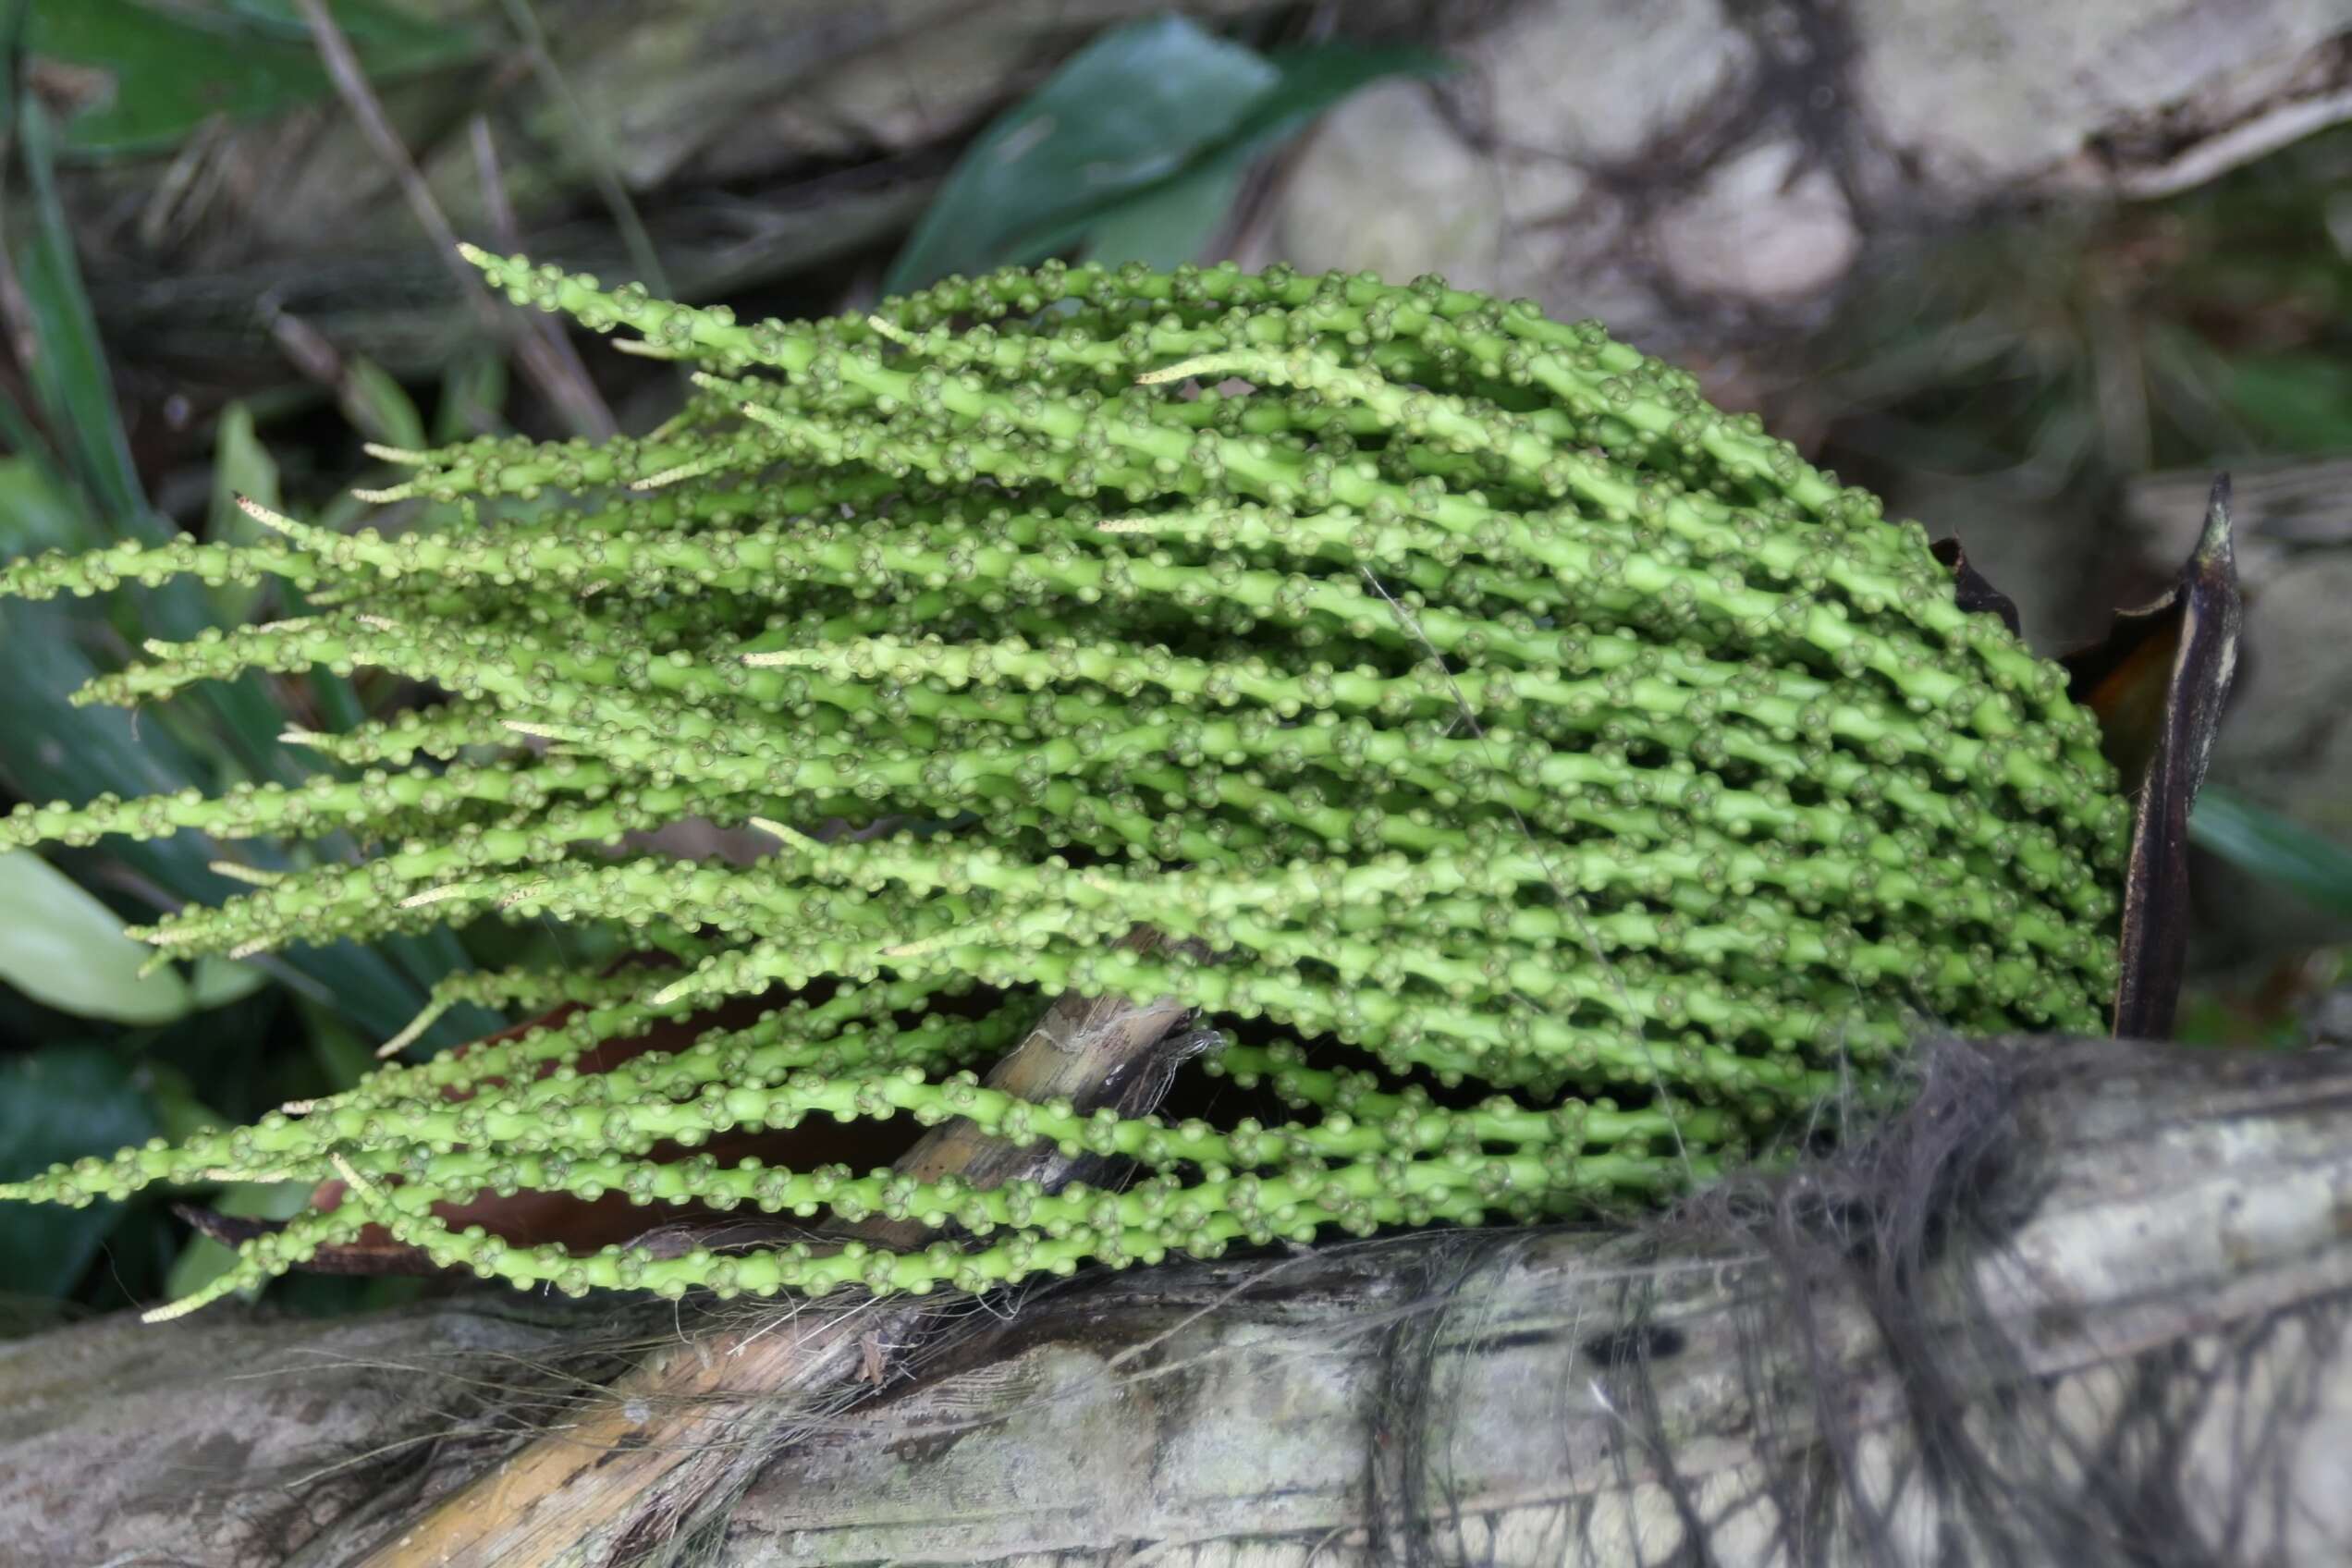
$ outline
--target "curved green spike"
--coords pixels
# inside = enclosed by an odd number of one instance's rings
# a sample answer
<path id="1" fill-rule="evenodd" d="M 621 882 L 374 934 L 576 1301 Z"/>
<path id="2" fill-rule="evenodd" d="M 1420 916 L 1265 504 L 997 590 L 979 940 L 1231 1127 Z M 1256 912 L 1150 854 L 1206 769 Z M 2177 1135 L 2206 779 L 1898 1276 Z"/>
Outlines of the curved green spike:
<path id="1" fill-rule="evenodd" d="M 234 1269 L 174 1312 L 253 1285 L 376 1222 L 434 1261 L 519 1285 L 741 1292 L 956 1289 L 1342 1230 L 1585 1213 L 1603 1200 L 1655 1201 L 1775 1145 L 1827 1096 L 1885 1096 L 1912 1028 L 2098 1030 L 2114 981 L 2116 885 L 2131 812 L 2059 669 L 1957 603 L 1923 535 L 1606 333 L 1424 279 L 1048 265 L 960 279 L 831 322 L 756 322 L 472 251 L 496 288 L 698 367 L 694 392 L 657 431 L 600 443 L 496 438 L 381 457 L 410 473 L 379 498 L 446 503 L 423 526 L 335 533 L 254 509 L 271 535 L 245 546 L 182 540 L 0 565 L 0 595 L 36 598 L 174 578 L 295 583 L 311 614 L 163 645 L 79 695 L 132 704 L 250 671 L 373 668 L 437 697 L 335 736 L 289 731 L 327 770 L 305 783 L 21 807 L 0 822 L 0 846 L 193 830 L 230 838 L 349 835 L 367 853 L 276 874 L 148 932 L 167 952 L 241 951 L 492 919 L 600 927 L 663 958 L 617 970 L 491 970 L 442 985 L 413 1031 L 459 1000 L 533 1011 L 533 1023 L 237 1128 L 78 1162 L 0 1188 L 0 1199 L 86 1203 L 163 1183 L 258 1178 L 339 1184 L 343 1202 L 245 1244 Z M 1127 1118 L 1017 1099 L 978 1076 L 1060 993 L 1179 1000 L 1243 1037 L 1207 1058 L 1277 1120 Z M 528 1247 L 444 1219 L 445 1207 L 527 1192 L 915 1222 L 938 1239 L 900 1253 L 818 1239 L 734 1253 Z M 1132 1161 L 1139 1178 L 1121 1193 L 761 1164 L 715 1141 L 815 1118 L 967 1120 L 995 1137 Z"/>

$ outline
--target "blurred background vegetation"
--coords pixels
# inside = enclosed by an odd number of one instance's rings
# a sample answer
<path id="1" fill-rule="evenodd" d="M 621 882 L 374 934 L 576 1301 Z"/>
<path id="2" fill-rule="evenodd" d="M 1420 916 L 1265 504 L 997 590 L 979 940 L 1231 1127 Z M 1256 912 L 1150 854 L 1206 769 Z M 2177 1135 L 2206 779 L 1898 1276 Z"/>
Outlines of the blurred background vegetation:
<path id="1" fill-rule="evenodd" d="M 557 0 L 0 0 L 9 69 L 0 87 L 0 557 L 138 537 L 240 535 L 239 493 L 340 526 L 363 514 L 348 492 L 383 476 L 363 443 L 414 448 L 488 431 L 591 435 L 655 424 L 681 395 L 672 372 L 494 305 L 447 263 L 453 234 L 757 313 L 823 314 L 951 272 L 1058 254 L 1151 263 L 1284 253 L 1269 205 L 1293 200 L 1335 104 L 1462 105 L 1476 71 L 1451 45 L 1499 7 L 1220 4 L 1182 18 L 1123 5 L 831 7 L 678 0 L 637 9 Z M 2352 129 L 2322 129 L 2162 200 L 2015 200 L 1887 239 L 1793 310 L 1718 317 L 1697 306 L 1669 337 L 1720 392 L 1969 547 L 2055 652 L 2155 587 L 2187 547 L 2213 467 L 2241 472 L 2253 604 L 2340 606 L 2352 497 Z M 349 1084 L 453 969 L 595 951 L 590 933 L 502 928 L 153 970 L 122 926 L 228 890 L 213 844 L 182 838 L 0 859 L 0 1178 Z M 69 693 L 154 637 L 300 610 L 284 590 L 181 584 L 51 605 L 0 604 L 0 803 L 303 778 L 316 764 L 285 732 L 335 730 L 419 699 L 362 671 L 241 681 L 138 714 L 70 705 Z M 2352 922 L 2352 815 L 2307 712 L 2342 706 L 2344 659 L 2284 608 L 2245 677 L 2317 689 L 2220 780 L 2199 812 L 2201 970 L 2184 1031 L 2213 1045 L 2273 1045 L 2345 1031 L 2342 941 Z M 0 1207 L 0 1332 L 190 1290 L 226 1256 L 153 1203 L 72 1211 Z M 297 1277 L 279 1288 L 289 1305 L 327 1312 L 398 1298 L 415 1282 Z M 292 1195 L 256 1186 L 193 1194 L 226 1213 L 267 1218 Z M 459 1009 L 411 1048 L 446 1047 L 505 1022 Z M 1607 309 L 1566 280 L 1543 291 L 1555 314 Z"/>

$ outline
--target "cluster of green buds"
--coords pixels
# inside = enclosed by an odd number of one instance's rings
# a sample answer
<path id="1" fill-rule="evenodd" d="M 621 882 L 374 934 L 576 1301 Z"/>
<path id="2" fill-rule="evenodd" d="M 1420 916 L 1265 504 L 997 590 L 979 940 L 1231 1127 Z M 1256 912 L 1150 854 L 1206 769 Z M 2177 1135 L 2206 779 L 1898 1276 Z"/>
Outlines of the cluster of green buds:
<path id="1" fill-rule="evenodd" d="M 524 1285 L 753 1292 L 981 1288 L 1030 1274 L 1384 1226 L 1558 1215 L 1664 1195 L 1782 1134 L 1826 1096 L 1877 1083 L 1921 1021 L 1963 1030 L 2099 1029 L 2115 980 L 2114 925 L 2130 812 L 2063 674 L 1989 614 L 1964 612 L 1926 536 L 1603 331 L 1423 279 L 1050 265 L 951 280 L 861 316 L 754 325 L 513 259 L 472 258 L 511 297 L 697 367 L 687 406 L 655 432 L 598 444 L 497 439 L 384 456 L 412 472 L 374 501 L 438 503 L 432 524 L 338 533 L 262 511 L 263 543 L 135 545 L 6 568 L 0 591 L 28 598 L 177 576 L 299 585 L 306 614 L 164 646 L 82 693 L 127 704 L 248 671 L 379 668 L 438 690 L 439 704 L 303 742 L 330 764 L 305 784 L 18 808 L 0 845 L 200 832 L 219 840 L 351 834 L 366 857 L 245 877 L 251 890 L 143 931 L 166 955 L 236 954 L 484 919 L 605 923 L 676 959 L 668 968 L 464 975 L 435 998 L 570 1010 L 462 1053 L 387 1066 L 349 1091 L 234 1129 L 59 1167 L 0 1196 L 77 1203 L 200 1178 L 340 1182 L 341 1197 L 253 1242 L 202 1299 L 253 1284 L 375 1224 L 443 1263 Z M 1226 1034 L 1203 1066 L 1256 1088 L 1287 1121 L 1123 1118 L 1011 1097 L 976 1075 L 1060 993 L 1180 999 Z M 729 1252 L 527 1247 L 442 1219 L 448 1205 L 521 1191 L 924 1224 L 937 1240 L 911 1251 L 807 1243 Z M 1051 1192 L 678 1154 L 725 1132 L 901 1115 L 1117 1158 L 1132 1184 Z M 664 857 L 641 835 L 685 818 L 766 830 L 773 850 L 751 864 Z M 596 1072 L 588 1053 L 683 1019 L 684 1044 Z"/>

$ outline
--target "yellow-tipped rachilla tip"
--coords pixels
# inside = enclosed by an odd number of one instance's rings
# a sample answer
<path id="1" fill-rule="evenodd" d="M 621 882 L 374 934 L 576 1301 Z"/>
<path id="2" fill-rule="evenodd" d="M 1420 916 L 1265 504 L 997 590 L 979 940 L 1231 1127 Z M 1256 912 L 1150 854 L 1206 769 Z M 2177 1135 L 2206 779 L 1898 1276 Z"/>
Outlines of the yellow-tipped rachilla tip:
<path id="1" fill-rule="evenodd" d="M 1207 355 L 1181 361 L 1170 365 L 1138 374 L 1135 378 L 1136 385 L 1152 386 L 1180 381 L 1197 376 L 1205 380 L 1223 378 L 1230 361 L 1221 356 Z"/>
<path id="2" fill-rule="evenodd" d="M 374 1182 L 358 1170 L 346 1154 L 337 1149 L 330 1153 L 330 1163 L 353 1194 L 369 1207 L 379 1207 L 381 1195 Z"/>
<path id="3" fill-rule="evenodd" d="M 235 496 L 235 503 L 240 511 L 255 521 L 276 532 L 297 538 L 316 530 L 266 506 L 250 496 L 239 494 Z"/>
<path id="4" fill-rule="evenodd" d="M 422 1037 L 447 1011 L 450 1004 L 445 1000 L 436 999 L 430 1002 L 406 1025 L 376 1047 L 375 1054 L 379 1060 L 387 1060 L 397 1056 L 418 1038 Z"/>
<path id="5" fill-rule="evenodd" d="M 720 459 L 704 459 L 679 465 L 633 481 L 629 487 L 634 492 L 646 492 L 659 489 L 717 470 L 721 464 Z"/>
<path id="6" fill-rule="evenodd" d="M 824 847 L 821 841 L 784 823 L 769 818 L 755 815 L 748 819 L 749 825 L 795 849 L 820 850 Z"/>
<path id="7" fill-rule="evenodd" d="M 190 1294 L 141 1313 L 141 1322 L 150 1325 L 160 1324 L 188 1316 L 244 1286 L 239 1270 L 231 1269 Z"/>
<path id="8" fill-rule="evenodd" d="M 551 879 L 541 878 L 510 890 L 499 896 L 496 906 L 502 910 L 508 909 L 518 904 L 530 900 L 551 885 Z"/>

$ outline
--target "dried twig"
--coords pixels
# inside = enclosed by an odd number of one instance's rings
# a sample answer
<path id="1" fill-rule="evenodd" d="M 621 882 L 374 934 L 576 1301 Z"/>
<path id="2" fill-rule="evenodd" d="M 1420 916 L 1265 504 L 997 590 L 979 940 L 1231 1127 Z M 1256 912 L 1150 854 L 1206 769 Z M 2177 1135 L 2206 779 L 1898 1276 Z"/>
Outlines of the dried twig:
<path id="1" fill-rule="evenodd" d="M 551 353 L 543 338 L 517 327 L 515 316 L 501 309 L 484 286 L 479 273 L 460 259 L 458 237 L 362 72 L 355 53 L 321 0 L 297 0 L 310 27 L 322 64 L 373 148 L 390 169 L 407 204 L 445 259 L 469 305 L 491 334 L 513 343 L 518 361 L 526 374 L 577 434 L 595 438 L 608 437 L 618 430 L 617 423 L 576 355 Z"/>
<path id="2" fill-rule="evenodd" d="M 618 428 L 564 328 L 551 315 L 525 311 L 515 317 L 521 322 L 522 342 L 518 346 L 525 359 L 526 372 L 538 365 L 533 380 L 549 376 L 556 386 L 585 389 L 586 399 L 574 414 L 574 423 L 586 422 L 581 433 L 601 436 L 612 434 Z M 504 183 L 494 135 L 486 116 L 477 114 L 470 125 L 471 141 L 487 217 L 498 244 L 513 252 L 522 247 L 521 229 Z"/>
<path id="3" fill-rule="evenodd" d="M 570 125 L 601 198 L 613 219 L 641 283 L 660 296 L 672 298 L 674 293 L 654 245 L 619 174 L 618 158 L 609 136 L 581 102 L 556 62 L 544 28 L 531 0 L 504 0 L 506 14 L 525 46 L 531 71 Z M 520 251 L 520 242 L 508 247 Z"/>

